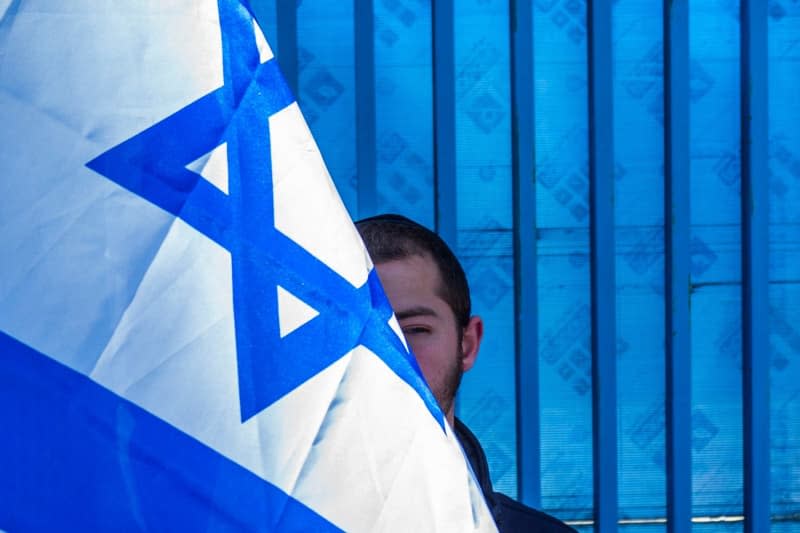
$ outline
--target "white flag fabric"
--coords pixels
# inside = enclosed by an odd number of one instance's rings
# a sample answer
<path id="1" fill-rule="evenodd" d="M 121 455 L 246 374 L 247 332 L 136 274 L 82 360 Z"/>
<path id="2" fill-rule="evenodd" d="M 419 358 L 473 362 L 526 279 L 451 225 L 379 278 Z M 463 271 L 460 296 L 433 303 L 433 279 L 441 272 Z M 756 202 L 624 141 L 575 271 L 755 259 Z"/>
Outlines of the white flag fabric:
<path id="1" fill-rule="evenodd" d="M 332 184 L 313 139 L 247 4 L 238 0 L 98 1 L 12 0 L 0 8 L 0 384 L 0 531 L 229 531 L 495 531 L 495 527 L 458 444 L 405 345 L 367 254 Z"/>

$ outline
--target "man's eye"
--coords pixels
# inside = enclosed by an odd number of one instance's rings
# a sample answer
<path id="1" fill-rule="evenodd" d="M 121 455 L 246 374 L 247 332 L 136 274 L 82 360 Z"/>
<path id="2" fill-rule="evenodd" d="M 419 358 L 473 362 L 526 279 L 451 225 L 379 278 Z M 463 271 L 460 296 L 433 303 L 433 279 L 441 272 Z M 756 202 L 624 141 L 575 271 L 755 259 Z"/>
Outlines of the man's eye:
<path id="1" fill-rule="evenodd" d="M 401 329 L 405 335 L 415 335 L 428 333 L 430 332 L 430 328 L 423 326 L 408 326 Z"/>

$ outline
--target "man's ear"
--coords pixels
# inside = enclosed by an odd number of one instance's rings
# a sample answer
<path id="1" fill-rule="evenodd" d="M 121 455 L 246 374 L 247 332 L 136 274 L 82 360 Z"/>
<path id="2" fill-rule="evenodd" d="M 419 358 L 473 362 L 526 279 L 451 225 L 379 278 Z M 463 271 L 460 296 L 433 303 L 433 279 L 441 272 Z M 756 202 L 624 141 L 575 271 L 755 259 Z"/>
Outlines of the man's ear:
<path id="1" fill-rule="evenodd" d="M 461 348 L 463 356 L 462 361 L 462 370 L 465 372 L 472 368 L 476 360 L 483 334 L 483 320 L 478 316 L 472 316 L 464 329 L 461 344 Z"/>

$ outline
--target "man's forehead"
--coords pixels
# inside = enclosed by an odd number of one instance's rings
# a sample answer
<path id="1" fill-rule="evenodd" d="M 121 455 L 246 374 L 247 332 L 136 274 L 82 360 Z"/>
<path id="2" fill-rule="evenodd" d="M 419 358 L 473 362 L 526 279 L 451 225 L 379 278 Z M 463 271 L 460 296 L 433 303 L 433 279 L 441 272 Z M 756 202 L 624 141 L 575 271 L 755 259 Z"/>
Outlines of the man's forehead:
<path id="1" fill-rule="evenodd" d="M 392 264 L 396 265 L 401 264 L 407 265 L 410 269 L 423 264 L 432 271 L 437 281 L 441 284 L 442 276 L 437 262 L 429 252 L 421 250 L 413 250 L 404 255 L 381 260 L 374 263 L 376 267 L 380 267 L 384 265 Z"/>
<path id="2" fill-rule="evenodd" d="M 430 254 L 424 253 L 414 254 L 404 257 L 374 263 L 383 284 L 392 284 L 390 277 L 396 272 L 401 271 L 404 277 L 409 276 L 408 281 L 419 287 L 423 285 L 424 280 L 419 276 L 423 273 L 418 270 L 421 265 L 431 277 L 427 279 L 432 283 L 428 294 L 430 305 L 425 305 L 425 302 L 415 302 L 400 309 L 393 309 L 399 320 L 413 316 L 432 316 L 444 318 L 443 313 L 451 314 L 455 317 L 453 310 L 447 300 L 445 288 L 441 272 L 437 263 Z M 441 306 L 443 311 L 435 310 Z M 398 301 L 392 304 L 397 305 Z"/>
<path id="3" fill-rule="evenodd" d="M 381 273 L 381 267 L 392 264 L 391 270 L 396 269 L 404 273 L 419 275 L 423 273 L 420 269 L 430 276 L 430 280 L 434 288 L 436 296 L 446 301 L 445 294 L 446 294 L 443 275 L 437 262 L 430 253 L 424 252 L 412 253 L 408 255 L 374 263 L 377 269 L 380 277 Z"/>

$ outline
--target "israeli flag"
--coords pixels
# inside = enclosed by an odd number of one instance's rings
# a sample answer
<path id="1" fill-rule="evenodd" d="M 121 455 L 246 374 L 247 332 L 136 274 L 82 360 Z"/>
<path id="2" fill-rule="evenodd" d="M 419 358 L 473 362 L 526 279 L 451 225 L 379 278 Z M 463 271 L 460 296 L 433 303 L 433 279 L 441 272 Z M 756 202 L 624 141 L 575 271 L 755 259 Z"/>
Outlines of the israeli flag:
<path id="1" fill-rule="evenodd" d="M 0 3 L 0 493 L 0 531 L 495 531 L 494 525 L 456 441 L 409 354 L 365 250 L 334 189 L 311 134 L 247 5 L 237 0 L 99 1 L 6 0 Z"/>

